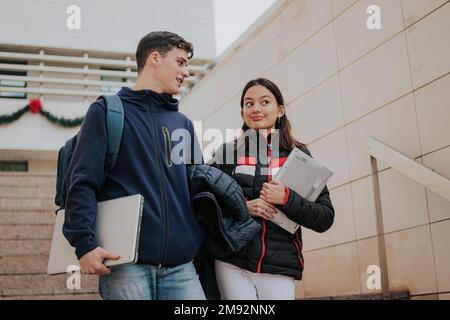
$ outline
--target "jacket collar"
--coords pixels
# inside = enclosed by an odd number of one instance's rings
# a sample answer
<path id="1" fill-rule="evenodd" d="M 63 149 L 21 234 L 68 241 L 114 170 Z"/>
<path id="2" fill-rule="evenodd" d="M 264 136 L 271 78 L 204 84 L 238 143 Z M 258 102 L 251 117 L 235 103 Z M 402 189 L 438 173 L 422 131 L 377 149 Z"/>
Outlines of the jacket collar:
<path id="1" fill-rule="evenodd" d="M 122 87 L 118 94 L 119 95 L 126 100 L 129 100 L 147 108 L 149 107 L 154 109 L 154 111 L 179 111 L 179 101 L 170 94 L 166 93 L 158 93 L 153 91 L 149 89 L 133 90 L 128 87 Z"/>

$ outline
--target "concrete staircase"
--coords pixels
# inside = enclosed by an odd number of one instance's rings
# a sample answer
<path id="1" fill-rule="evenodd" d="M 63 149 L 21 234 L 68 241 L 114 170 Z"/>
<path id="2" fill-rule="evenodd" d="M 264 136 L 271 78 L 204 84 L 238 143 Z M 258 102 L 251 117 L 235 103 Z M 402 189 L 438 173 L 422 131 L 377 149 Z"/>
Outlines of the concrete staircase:
<path id="1" fill-rule="evenodd" d="M 46 272 L 55 215 L 54 195 L 56 176 L 51 174 L 9 173 L 0 172 L 0 300 L 37 299 L 41 300 L 56 299 L 64 300 L 73 299 L 93 300 L 100 299 L 98 292 L 98 277 L 81 275 L 81 290 L 70 290 L 65 286 L 69 275 L 48 276 Z M 381 294 L 367 294 L 365 295 L 340 296 L 308 298 L 305 300 L 382 300 Z M 398 300 L 409 299 L 409 292 L 394 292 L 389 299 Z"/>
<path id="2" fill-rule="evenodd" d="M 51 174 L 13 173 L 0 172 L 0 300 L 21 299 L 99 299 L 98 290 L 98 277 L 82 275 L 81 280 L 81 289 L 68 290 L 66 286 L 67 275 L 50 276 L 46 274 L 47 264 L 50 248 L 56 207 L 54 203 L 55 186 L 56 176 Z"/>

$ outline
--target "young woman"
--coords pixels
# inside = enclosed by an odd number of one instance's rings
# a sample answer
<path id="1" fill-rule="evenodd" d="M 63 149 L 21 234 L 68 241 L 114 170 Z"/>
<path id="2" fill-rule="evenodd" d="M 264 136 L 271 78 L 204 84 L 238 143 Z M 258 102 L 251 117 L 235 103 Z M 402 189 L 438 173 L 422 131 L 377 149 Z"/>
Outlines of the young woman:
<path id="1" fill-rule="evenodd" d="M 222 145 L 214 155 L 210 164 L 233 176 L 240 185 L 246 198 L 250 215 L 262 225 L 262 232 L 240 251 L 221 260 L 215 260 L 216 281 L 223 299 L 283 299 L 287 300 L 295 298 L 295 280 L 301 280 L 304 263 L 302 253 L 302 243 L 301 228 L 294 234 L 289 233 L 271 221 L 275 215 L 277 208 L 283 212 L 292 220 L 302 226 L 318 232 L 323 232 L 330 228 L 334 219 L 334 210 L 326 187 L 315 202 L 310 202 L 272 177 L 283 164 L 294 146 L 311 155 L 306 147 L 292 136 L 290 123 L 286 115 L 286 109 L 282 95 L 278 87 L 268 79 L 260 78 L 251 81 L 244 87 L 240 101 L 244 135 L 231 143 Z M 250 131 L 255 133 L 253 137 Z"/>

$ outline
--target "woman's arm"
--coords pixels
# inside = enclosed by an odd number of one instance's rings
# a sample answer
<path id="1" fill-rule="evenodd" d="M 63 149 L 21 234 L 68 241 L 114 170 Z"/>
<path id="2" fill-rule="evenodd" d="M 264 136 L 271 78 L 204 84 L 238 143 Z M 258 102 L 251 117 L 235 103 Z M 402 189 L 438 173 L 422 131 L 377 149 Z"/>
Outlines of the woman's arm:
<path id="1" fill-rule="evenodd" d="M 326 231 L 332 226 L 334 219 L 334 211 L 329 194 L 328 188 L 326 186 L 315 202 L 312 202 L 304 198 L 289 188 L 289 194 L 287 204 L 278 207 L 283 212 L 292 220 L 305 227 L 321 233 Z"/>
<path id="2" fill-rule="evenodd" d="M 323 232 L 330 228 L 334 219 L 334 210 L 329 195 L 328 189 L 325 187 L 315 203 L 307 200 L 289 188 L 285 187 L 279 180 L 273 180 L 269 183 L 264 183 L 260 198 L 273 205 L 277 205 L 279 209 L 285 213 L 290 219 L 303 226 L 318 232 Z"/>
<path id="3" fill-rule="evenodd" d="M 261 194 L 263 199 L 273 204 L 278 205 L 278 208 L 286 214 L 290 219 L 303 226 L 318 232 L 323 232 L 329 229 L 333 223 L 334 219 L 334 209 L 332 205 L 328 190 L 326 186 L 317 199 L 316 202 L 312 202 L 304 198 L 294 191 L 289 188 L 285 188 L 281 181 L 273 180 L 270 184 L 265 183 Z M 312 155 L 306 147 L 301 150 L 310 156 Z"/>

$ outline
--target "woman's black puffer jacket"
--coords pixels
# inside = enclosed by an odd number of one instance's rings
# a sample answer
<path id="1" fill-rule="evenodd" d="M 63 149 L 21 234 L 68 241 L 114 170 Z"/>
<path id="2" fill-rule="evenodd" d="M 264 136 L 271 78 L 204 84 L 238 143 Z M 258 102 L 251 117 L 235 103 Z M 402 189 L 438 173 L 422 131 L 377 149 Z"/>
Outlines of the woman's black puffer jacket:
<path id="1" fill-rule="evenodd" d="M 285 205 L 276 206 L 292 220 L 296 222 L 301 226 L 294 235 L 286 231 L 273 223 L 261 218 L 254 218 L 263 228 L 253 240 L 242 249 L 236 253 L 221 259 L 234 265 L 252 272 L 276 274 L 292 277 L 297 280 L 301 279 L 304 266 L 302 251 L 303 244 L 302 239 L 301 227 L 305 227 L 318 232 L 324 232 L 332 226 L 334 219 L 334 211 L 327 187 L 326 186 L 315 202 L 308 201 L 292 190 L 289 190 Z M 242 188 L 245 197 L 247 201 L 259 198 L 263 183 L 269 182 L 287 158 L 291 150 L 287 150 L 280 147 L 277 157 L 272 157 L 271 145 L 264 139 L 260 139 L 256 148 L 245 148 L 243 152 L 236 152 L 242 149 L 238 142 L 223 144 L 216 152 L 209 164 L 220 169 L 234 178 Z M 225 161 L 227 155 L 234 154 L 234 160 L 231 164 Z M 303 146 L 301 150 L 311 156 L 307 148 Z M 269 159 L 260 159 L 265 154 Z M 260 152 L 267 149 L 266 153 Z"/>

